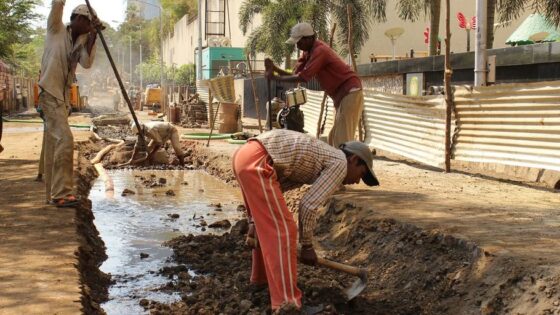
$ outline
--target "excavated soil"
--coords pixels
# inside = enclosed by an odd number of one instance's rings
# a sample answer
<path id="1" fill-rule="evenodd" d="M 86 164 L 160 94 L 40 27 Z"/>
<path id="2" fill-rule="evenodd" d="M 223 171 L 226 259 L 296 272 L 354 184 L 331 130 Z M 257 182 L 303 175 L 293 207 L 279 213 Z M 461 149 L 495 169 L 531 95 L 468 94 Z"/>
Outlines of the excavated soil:
<path id="1" fill-rule="evenodd" d="M 76 254 L 79 258 L 78 268 L 81 276 L 82 300 L 83 312 L 86 314 L 106 314 L 100 306 L 100 304 L 108 299 L 108 287 L 110 283 L 110 276 L 100 271 L 99 268 L 103 261 L 107 259 L 105 252 L 105 246 L 94 224 L 94 217 L 92 212 L 91 201 L 84 197 L 82 201 L 76 209 L 76 225 L 81 244 Z M 83 143 L 78 145 L 79 157 L 77 163 L 76 171 L 78 175 L 78 179 L 76 189 L 79 196 L 87 196 L 97 175 L 91 164 L 83 155 L 88 151 L 94 151 L 97 147 Z"/>
<path id="2" fill-rule="evenodd" d="M 558 268 L 507 255 L 488 252 L 474 243 L 452 235 L 445 231 L 421 228 L 392 219 L 367 216 L 367 210 L 353 204 L 334 200 L 322 211 L 315 231 L 318 254 L 333 260 L 365 268 L 368 272 L 369 281 L 366 290 L 352 301 L 346 302 L 342 292 L 343 288 L 353 282 L 353 277 L 322 268 L 299 265 L 298 286 L 304 293 L 303 303 L 307 306 L 318 306 L 319 314 L 541 314 L 560 314 L 560 280 Z M 169 305 L 146 300 L 141 300 L 141 305 L 152 314 L 270 314 L 268 288 L 250 285 L 251 253 L 245 246 L 246 221 L 234 222 L 230 232 L 222 235 L 181 236 L 165 243 L 174 250 L 174 259 L 180 266 L 159 271 L 170 279 L 160 290 L 180 292 L 182 300 Z M 230 154 L 225 150 L 208 149 L 201 142 L 183 142 L 186 158 L 187 169 L 202 169 L 233 185 L 237 185 L 231 169 Z M 303 187 L 286 193 L 288 207 L 296 210 L 298 201 L 307 188 Z M 82 151 L 87 156 L 100 149 L 104 144 L 99 142 Z M 175 169 L 179 166 L 134 167 L 136 168 L 159 169 Z M 109 155 L 103 162 L 109 168 L 114 167 Z M 172 150 L 167 149 L 171 160 L 174 156 Z"/>

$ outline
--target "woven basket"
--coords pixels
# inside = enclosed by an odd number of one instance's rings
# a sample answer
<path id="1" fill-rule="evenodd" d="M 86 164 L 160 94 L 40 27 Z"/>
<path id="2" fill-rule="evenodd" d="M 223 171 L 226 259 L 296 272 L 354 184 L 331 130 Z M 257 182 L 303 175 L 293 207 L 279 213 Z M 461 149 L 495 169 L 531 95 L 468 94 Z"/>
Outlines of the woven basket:
<path id="1" fill-rule="evenodd" d="M 212 93 L 212 96 L 216 98 L 220 102 L 224 102 L 231 103 L 235 102 L 235 96 L 234 81 L 233 76 L 223 76 L 221 77 L 217 77 L 209 81 L 209 86 Z"/>

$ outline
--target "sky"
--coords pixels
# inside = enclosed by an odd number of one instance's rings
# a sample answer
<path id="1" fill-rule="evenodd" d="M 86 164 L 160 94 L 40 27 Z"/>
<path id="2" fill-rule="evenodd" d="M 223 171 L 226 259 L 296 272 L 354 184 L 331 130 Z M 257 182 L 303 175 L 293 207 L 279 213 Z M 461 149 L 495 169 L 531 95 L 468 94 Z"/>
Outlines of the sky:
<path id="1" fill-rule="evenodd" d="M 90 0 L 90 3 L 97 13 L 99 18 L 114 27 L 121 23 L 124 19 L 126 7 L 125 0 Z M 42 0 L 43 5 L 36 8 L 36 12 L 43 15 L 45 17 L 38 20 L 35 24 L 37 26 L 46 27 L 46 18 L 49 13 L 51 5 L 51 0 Z M 73 8 L 80 4 L 85 4 L 85 0 L 66 0 L 66 2 L 63 19 L 63 23 L 68 23 L 70 19 L 70 15 Z"/>

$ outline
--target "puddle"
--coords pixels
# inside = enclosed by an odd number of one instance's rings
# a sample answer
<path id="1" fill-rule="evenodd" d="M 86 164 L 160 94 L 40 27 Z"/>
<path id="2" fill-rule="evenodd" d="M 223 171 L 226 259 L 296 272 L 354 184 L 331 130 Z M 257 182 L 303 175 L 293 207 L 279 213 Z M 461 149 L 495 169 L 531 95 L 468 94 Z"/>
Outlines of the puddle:
<path id="1" fill-rule="evenodd" d="M 142 314 L 146 313 L 139 303 L 143 298 L 163 302 L 170 302 L 180 299 L 180 295 L 164 293 L 156 290 L 170 280 L 157 274 L 163 266 L 174 266 L 167 260 L 172 254 L 171 249 L 161 246 L 163 242 L 181 234 L 223 233 L 224 230 L 207 228 L 203 233 L 201 227 L 195 227 L 204 219 L 208 224 L 228 218 L 232 223 L 242 215 L 236 210 L 238 205 L 242 203 L 242 198 L 239 190 L 231 187 L 202 171 L 112 171 L 108 173 L 113 179 L 115 190 L 114 196 L 108 196 L 102 180 L 98 179 L 91 190 L 90 196 L 95 217 L 95 224 L 106 245 L 108 258 L 100 268 L 104 272 L 111 274 L 115 282 L 109 289 L 109 301 L 101 305 L 108 314 Z M 146 179 L 157 183 L 161 177 L 166 179 L 166 185 L 150 188 L 141 183 Z M 134 195 L 120 196 L 125 188 L 135 191 Z M 216 207 L 209 204 L 221 203 L 221 211 L 215 211 Z M 169 214 L 179 214 L 178 219 L 169 218 Z M 165 193 L 171 189 L 176 196 L 169 196 Z M 147 258 L 140 258 L 141 253 L 149 254 Z"/>

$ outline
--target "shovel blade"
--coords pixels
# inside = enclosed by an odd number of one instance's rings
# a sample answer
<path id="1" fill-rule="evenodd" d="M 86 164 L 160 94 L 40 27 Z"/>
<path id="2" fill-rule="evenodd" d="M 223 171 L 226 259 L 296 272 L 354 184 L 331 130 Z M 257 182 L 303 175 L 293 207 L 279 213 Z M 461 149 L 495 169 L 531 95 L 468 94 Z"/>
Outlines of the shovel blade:
<path id="1" fill-rule="evenodd" d="M 346 296 L 347 301 L 349 301 L 353 299 L 357 296 L 366 288 L 367 284 L 367 271 L 363 270 L 360 270 L 359 278 L 355 280 L 352 284 L 343 291 Z"/>

